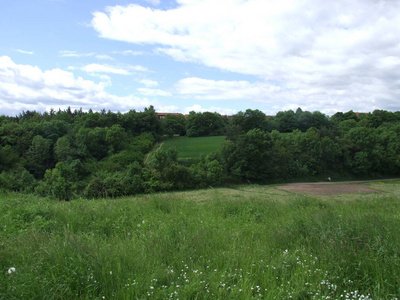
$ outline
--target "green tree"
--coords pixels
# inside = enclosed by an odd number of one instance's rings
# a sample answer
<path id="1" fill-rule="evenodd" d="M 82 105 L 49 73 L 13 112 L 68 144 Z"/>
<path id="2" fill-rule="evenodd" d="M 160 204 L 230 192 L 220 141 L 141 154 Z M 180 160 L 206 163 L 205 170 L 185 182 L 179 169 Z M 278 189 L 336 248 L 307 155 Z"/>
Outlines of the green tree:
<path id="1" fill-rule="evenodd" d="M 176 149 L 174 148 L 169 148 L 165 150 L 161 148 L 153 154 L 149 163 L 149 165 L 159 173 L 162 174 L 165 170 L 173 165 L 177 164 L 177 159 L 178 153 Z"/>
<path id="2" fill-rule="evenodd" d="M 310 122 L 310 127 L 318 128 L 319 129 L 325 127 L 330 127 L 330 121 L 328 117 L 324 114 L 318 111 L 314 111 L 312 114 L 311 123 Z"/>
<path id="3" fill-rule="evenodd" d="M 322 173 L 322 158 L 321 139 L 318 132 L 315 128 L 309 128 L 305 133 L 301 133 L 299 130 L 295 130 L 292 135 L 294 146 L 296 150 L 294 154 L 296 158 L 300 165 L 308 171 L 308 174 L 301 174 L 304 175 L 316 175 Z"/>
<path id="4" fill-rule="evenodd" d="M 58 139 L 54 146 L 54 155 L 56 159 L 58 162 L 62 161 L 66 161 L 73 158 L 76 152 L 74 148 L 73 148 L 71 144 L 70 139 L 68 136 L 63 136 Z"/>
<path id="5" fill-rule="evenodd" d="M 272 173 L 271 174 L 274 179 L 286 179 L 296 177 L 300 175 L 300 168 L 296 160 L 297 156 L 295 155 L 296 151 L 296 147 L 294 145 L 294 140 L 290 137 L 284 136 L 276 130 L 273 130 L 270 135 L 271 137 L 271 148 L 270 153 Z"/>
<path id="6" fill-rule="evenodd" d="M 341 141 L 345 148 L 344 147 L 346 161 L 345 162 L 348 169 L 353 173 L 359 175 L 366 175 L 376 171 L 379 169 L 381 151 L 379 151 L 379 137 L 376 133 L 376 129 L 364 127 L 355 127 L 346 132 Z"/>
<path id="7" fill-rule="evenodd" d="M 31 145 L 34 136 L 37 135 L 36 124 L 29 123 L 19 124 L 15 122 L 11 122 L 5 124 L 0 127 L 0 132 L 1 142 L 3 146 L 10 145 L 21 157 L 24 156 Z"/>
<path id="8" fill-rule="evenodd" d="M 275 117 L 275 121 L 280 132 L 291 132 L 296 129 L 297 129 L 297 121 L 296 114 L 291 110 L 287 111 L 279 111 Z"/>
<path id="9" fill-rule="evenodd" d="M 252 180 L 257 181 L 264 180 L 271 177 L 271 165 L 270 150 L 271 146 L 270 135 L 259 129 L 254 129 L 241 136 L 235 141 L 231 141 L 229 140 L 225 142 L 222 148 L 222 157 L 227 169 L 228 173 L 235 178 L 243 180 Z"/>
<path id="10" fill-rule="evenodd" d="M 138 114 L 137 121 L 137 127 L 136 131 L 138 134 L 143 133 L 151 133 L 157 140 L 161 137 L 162 133 L 161 121 L 160 121 L 156 112 L 153 106 L 148 107 L 150 108 L 145 108 L 143 112 Z"/>
<path id="11" fill-rule="evenodd" d="M 8 170 L 13 168 L 20 160 L 18 153 L 9 145 L 3 146 L 5 147 L 0 146 L 0 173 L 4 170 Z"/>
<path id="12" fill-rule="evenodd" d="M 300 131 L 304 132 L 308 130 L 311 126 L 312 127 L 313 116 L 311 112 L 306 111 L 302 111 L 299 107 L 296 111 L 296 115 L 297 127 Z"/>
<path id="13" fill-rule="evenodd" d="M 163 129 L 165 134 L 171 137 L 175 134 L 180 134 L 178 135 L 182 136 L 186 134 L 186 119 L 184 115 L 180 114 L 167 114 L 161 121 Z"/>
<path id="14" fill-rule="evenodd" d="M 186 133 L 188 137 L 213 136 L 223 135 L 225 130 L 226 122 L 220 114 L 216 113 L 207 112 L 201 113 L 197 113 L 193 111 L 189 113 L 187 118 L 186 129 Z"/>
<path id="15" fill-rule="evenodd" d="M 98 160 L 105 158 L 108 154 L 108 146 L 106 140 L 106 129 L 101 127 L 92 128 L 94 129 L 81 127 L 78 131 L 76 135 L 76 143 L 78 150 L 78 154 L 84 157 L 92 157 Z"/>
<path id="16" fill-rule="evenodd" d="M 39 135 L 38 135 L 33 138 L 32 143 L 29 149 L 26 154 L 26 167 L 36 178 L 40 178 L 44 175 L 46 170 L 52 167 L 52 140 L 46 139 Z"/>
<path id="17" fill-rule="evenodd" d="M 193 187 L 198 188 L 203 188 L 211 186 L 218 186 L 224 183 L 226 176 L 225 168 L 223 164 L 217 159 L 213 155 L 209 155 L 198 162 L 190 166 L 189 170 L 191 174 L 190 178 L 191 177 L 193 181 Z"/>
<path id="18" fill-rule="evenodd" d="M 58 120 L 50 120 L 52 121 L 48 121 L 40 122 L 37 127 L 38 134 L 39 134 L 45 138 L 52 140 L 54 144 L 58 139 L 59 138 L 67 134 L 69 129 L 71 128 L 71 125 L 64 121 Z"/>
<path id="19" fill-rule="evenodd" d="M 243 132 L 246 132 L 252 129 L 258 129 L 265 130 L 266 122 L 266 115 L 262 112 L 260 110 L 256 110 L 248 109 L 244 112 L 240 111 L 232 117 L 231 123 L 234 125 L 238 125 L 242 128 Z"/>
<path id="20" fill-rule="evenodd" d="M 108 144 L 110 153 L 114 154 L 119 152 L 122 150 L 126 147 L 127 139 L 127 135 L 124 128 L 120 125 L 119 124 L 115 124 L 108 128 L 107 126 L 106 131 L 106 135 L 105 139 L 107 144 Z"/>
<path id="21" fill-rule="evenodd" d="M 72 194 L 71 183 L 66 179 L 63 171 L 66 167 L 63 162 L 59 162 L 54 169 L 47 169 L 45 175 L 43 180 L 42 180 L 37 188 L 38 193 L 44 196 L 48 196 L 53 197 L 59 200 L 63 200 L 67 201 L 72 198 Z"/>

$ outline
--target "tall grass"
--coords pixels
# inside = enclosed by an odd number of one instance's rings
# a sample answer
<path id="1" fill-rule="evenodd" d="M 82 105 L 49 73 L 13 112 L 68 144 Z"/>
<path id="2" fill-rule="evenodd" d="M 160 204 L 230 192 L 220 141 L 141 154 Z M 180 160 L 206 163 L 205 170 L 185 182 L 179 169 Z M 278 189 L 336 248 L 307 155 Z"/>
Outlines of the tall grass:
<path id="1" fill-rule="evenodd" d="M 386 193 L 318 197 L 292 194 L 269 187 L 254 185 L 176 193 L 167 193 L 111 200 L 59 202 L 11 193 L 0 195 L 0 299 L 260 299 L 397 299 L 400 294 L 400 201 L 400 183 L 386 183 L 378 186 Z M 12 266 L 16 272 L 9 271 Z"/>

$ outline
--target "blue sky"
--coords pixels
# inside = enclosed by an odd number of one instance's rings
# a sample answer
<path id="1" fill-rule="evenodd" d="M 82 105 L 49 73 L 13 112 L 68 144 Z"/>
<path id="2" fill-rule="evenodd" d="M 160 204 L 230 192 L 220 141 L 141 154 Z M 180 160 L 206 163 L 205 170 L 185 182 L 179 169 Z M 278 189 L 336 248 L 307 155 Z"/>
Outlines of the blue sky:
<path id="1" fill-rule="evenodd" d="M 311 111 L 318 110 L 329 115 L 339 111 L 371 112 L 375 109 L 400 110 L 400 1 L 382 0 L 327 1 L 319 0 L 115 0 L 15 0 L 0 2 L 0 114 L 15 115 L 24 110 L 48 111 L 52 109 L 78 108 L 98 110 L 102 109 L 125 112 L 131 109 L 141 110 L 151 104 L 160 112 L 216 111 L 226 115 L 249 109 L 259 109 L 268 114 L 299 107 Z"/>

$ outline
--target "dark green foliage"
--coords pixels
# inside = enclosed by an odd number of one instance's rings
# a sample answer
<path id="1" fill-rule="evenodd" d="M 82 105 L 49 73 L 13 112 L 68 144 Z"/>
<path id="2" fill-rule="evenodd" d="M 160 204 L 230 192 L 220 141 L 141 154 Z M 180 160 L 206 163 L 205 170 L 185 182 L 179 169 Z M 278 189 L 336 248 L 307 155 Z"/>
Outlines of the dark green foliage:
<path id="1" fill-rule="evenodd" d="M 148 107 L 150 108 L 145 108 L 144 112 L 136 112 L 135 110 L 131 110 L 125 114 L 121 118 L 122 125 L 126 130 L 127 132 L 133 135 L 137 135 L 141 133 L 148 133 L 152 134 L 154 138 L 159 139 L 162 133 L 161 121 L 158 119 L 158 115 L 155 111 L 153 106 Z"/>
<path id="2" fill-rule="evenodd" d="M 67 122 L 59 120 L 53 120 L 49 121 L 46 121 L 38 123 L 37 130 L 38 134 L 47 139 L 51 139 L 54 144 L 57 140 L 57 139 L 67 134 L 71 126 Z"/>
<path id="3" fill-rule="evenodd" d="M 225 182 L 226 178 L 226 173 L 225 168 L 219 157 L 214 157 L 213 155 L 209 155 L 190 167 L 190 171 L 191 175 L 194 185 L 198 188 L 203 188 L 211 186 L 220 186 Z"/>
<path id="4" fill-rule="evenodd" d="M 156 151 L 153 155 L 148 165 L 153 169 L 153 179 L 159 182 L 159 186 L 155 187 L 155 189 L 168 190 L 180 190 L 185 189 L 192 188 L 196 186 L 193 181 L 190 172 L 188 168 L 178 164 L 178 153 L 175 148 L 171 148 L 165 149 L 161 148 Z"/>
<path id="5" fill-rule="evenodd" d="M 71 183 L 65 176 L 63 171 L 64 167 L 62 162 L 57 164 L 55 168 L 47 170 L 43 180 L 41 182 L 37 189 L 37 191 L 40 195 L 53 197 L 59 200 L 69 200 L 73 197 L 72 192 Z"/>
<path id="6" fill-rule="evenodd" d="M 137 150 L 124 150 L 116 154 L 109 156 L 101 162 L 99 163 L 102 165 L 102 169 L 104 169 L 108 171 L 120 171 L 124 169 L 130 164 L 134 162 L 138 162 L 140 164 L 143 162 L 144 158 L 144 154 L 141 152 Z"/>
<path id="7" fill-rule="evenodd" d="M 235 140 L 240 137 L 239 136 L 243 134 L 244 132 L 241 126 L 240 125 L 236 125 L 231 123 L 227 128 L 226 133 L 226 139 L 229 140 Z"/>
<path id="8" fill-rule="evenodd" d="M 310 112 L 306 111 L 302 111 L 300 107 L 294 112 L 291 110 L 278 112 L 276 116 L 271 118 L 268 122 L 269 123 L 267 126 L 270 131 L 275 129 L 281 132 L 291 132 L 296 129 L 304 132 L 313 127 L 319 129 L 324 127 L 328 128 L 332 126 L 331 125 L 329 118 L 325 115 L 318 111 Z"/>
<path id="9" fill-rule="evenodd" d="M 226 121 L 220 114 L 216 113 L 206 112 L 202 113 L 198 113 L 191 111 L 187 118 L 186 129 L 186 133 L 188 137 L 213 136 L 223 135 L 225 126 L 226 125 Z"/>
<path id="10" fill-rule="evenodd" d="M 127 137 L 127 135 L 124 128 L 117 124 L 115 125 L 110 126 L 112 127 L 106 127 L 106 133 L 105 140 L 109 148 L 109 152 L 112 153 L 117 153 L 126 147 Z"/>
<path id="11" fill-rule="evenodd" d="M 332 121 L 335 122 L 339 123 L 346 120 L 352 120 L 359 121 L 359 119 L 356 113 L 355 114 L 352 110 L 347 112 L 346 113 L 340 112 L 335 113 L 331 118 Z"/>
<path id="12" fill-rule="evenodd" d="M 30 193 L 34 191 L 37 183 L 33 175 L 25 169 L 21 167 L 17 167 L 8 171 L 4 171 L 0 173 L 0 189 Z"/>
<path id="13" fill-rule="evenodd" d="M 297 117 L 295 113 L 291 110 L 283 112 L 278 112 L 276 116 L 275 115 L 275 120 L 277 127 L 277 129 L 281 132 L 291 132 L 297 128 Z"/>
<path id="14" fill-rule="evenodd" d="M 92 157 L 98 160 L 105 158 L 108 154 L 108 146 L 106 142 L 106 128 L 98 127 L 92 128 L 80 128 L 76 135 L 76 141 L 78 152 L 82 157 L 87 158 Z"/>
<path id="15" fill-rule="evenodd" d="M 333 174 L 349 174 L 366 177 L 395 176 L 400 171 L 400 136 L 396 121 L 386 122 L 378 128 L 374 128 L 363 126 L 362 121 L 356 121 L 357 115 L 351 112 L 336 116 L 336 125 L 327 123 L 326 117 L 319 113 L 308 114 L 299 110 L 295 114 L 311 117 L 319 116 L 314 120 L 320 120 L 305 132 L 299 130 L 283 135 L 275 131 L 271 132 L 271 142 L 269 146 L 261 147 L 254 155 L 250 154 L 253 150 L 244 141 L 243 135 L 233 138 L 225 146 L 223 154 L 228 172 L 232 177 L 252 180 L 271 179 L 285 179 L 310 177 L 319 178 L 329 177 Z M 250 171 L 254 162 L 253 157 L 257 157 L 259 170 L 255 172 Z M 266 165 L 269 160 L 269 172 Z M 282 113 L 281 117 L 285 117 L 286 113 Z M 393 120 L 387 116 L 385 120 Z M 344 120 L 339 121 L 339 116 Z M 286 117 L 294 115 L 290 113 Z M 315 129 L 321 125 L 320 129 Z"/>
<path id="16" fill-rule="evenodd" d="M 149 162 L 150 167 L 154 168 L 157 172 L 161 173 L 165 170 L 172 165 L 177 164 L 177 156 L 178 154 L 176 149 L 172 148 L 165 150 L 162 148 L 158 150 L 157 150 L 152 157 L 150 163 Z"/>
<path id="17" fill-rule="evenodd" d="M 269 134 L 259 129 L 253 129 L 238 138 L 235 142 L 227 141 L 224 145 L 222 151 L 227 170 L 235 177 L 242 180 L 266 180 L 271 172 L 271 158 L 270 153 L 271 144 Z"/>
<path id="18" fill-rule="evenodd" d="M 0 130 L 1 142 L 3 146 L 8 145 L 12 146 L 15 151 L 22 157 L 31 145 L 33 138 L 37 133 L 35 124 L 28 123 L 24 123 L 20 124 L 16 122 L 11 122 L 5 124 L 1 126 Z"/>
<path id="19" fill-rule="evenodd" d="M 71 138 L 67 136 L 63 136 L 58 139 L 54 146 L 54 156 L 57 161 L 66 161 L 73 158 L 76 154 L 76 150 L 74 149 L 70 140 Z"/>
<path id="20" fill-rule="evenodd" d="M 234 126 L 238 126 L 241 128 L 243 132 L 246 132 L 252 129 L 259 129 L 264 130 L 266 125 L 266 115 L 262 112 L 261 111 L 256 109 L 256 110 L 247 109 L 245 112 L 240 111 L 235 115 L 232 117 L 231 124 Z"/>
<path id="21" fill-rule="evenodd" d="M 26 154 L 26 166 L 29 171 L 37 178 L 41 178 L 44 174 L 46 170 L 52 167 L 52 140 L 46 139 L 39 135 L 38 135 L 33 138 L 32 143 Z"/>
<path id="22" fill-rule="evenodd" d="M 14 167 L 20 160 L 18 153 L 9 145 L 3 146 L 5 147 L 0 146 L 0 173 L 4 170 L 8 170 Z"/>
<path id="23" fill-rule="evenodd" d="M 130 139 L 130 143 L 126 146 L 129 151 L 135 150 L 139 151 L 144 154 L 149 152 L 152 148 L 155 142 L 155 139 L 151 133 L 143 133 L 138 136 L 133 137 L 135 138 Z"/>
<path id="24" fill-rule="evenodd" d="M 235 115 L 231 120 L 211 112 L 197 113 L 191 112 L 186 120 L 183 115 L 168 115 L 160 121 L 153 107 L 149 107 L 142 112 L 130 111 L 123 114 L 103 111 L 99 112 L 66 109 L 42 114 L 34 111 L 23 112 L 17 117 L 0 116 L 0 189 L 16 191 L 33 192 L 62 200 L 68 200 L 80 195 L 90 198 L 111 197 L 168 190 L 180 190 L 221 185 L 230 181 L 257 182 L 307 180 L 320 180 L 334 175 L 356 178 L 379 178 L 385 176 L 397 176 L 400 172 L 400 112 L 391 112 L 379 110 L 366 114 L 350 112 L 337 113 L 330 118 L 320 112 L 307 112 L 300 109 L 281 112 L 268 118 L 261 111 L 248 109 Z M 185 130 L 188 136 L 180 138 L 179 153 L 172 148 L 176 138 L 160 143 L 164 135 L 184 134 Z M 221 153 L 211 153 L 219 149 L 224 136 L 212 137 L 209 136 L 227 134 Z M 160 149 L 149 154 L 156 142 Z M 187 137 L 204 136 L 197 140 Z M 186 151 L 195 148 L 194 152 Z"/>
<path id="25" fill-rule="evenodd" d="M 171 137 L 175 134 L 177 134 L 183 137 L 186 133 L 186 120 L 183 114 L 167 114 L 161 121 L 164 133 L 170 137 Z"/>
<path id="26" fill-rule="evenodd" d="M 148 186 L 147 185 L 151 180 L 138 163 L 134 162 L 126 167 L 127 168 L 123 171 L 112 172 L 100 171 L 94 174 L 88 184 L 83 191 L 83 195 L 88 198 L 93 198 L 118 197 L 140 193 L 156 191 L 154 190 L 147 190 Z"/>
<path id="27" fill-rule="evenodd" d="M 128 189 L 126 179 L 123 173 L 121 172 L 108 173 L 104 172 L 99 172 L 94 175 L 92 179 L 87 186 L 84 191 L 84 196 L 88 198 L 95 198 L 118 197 L 126 195 L 126 190 Z"/>

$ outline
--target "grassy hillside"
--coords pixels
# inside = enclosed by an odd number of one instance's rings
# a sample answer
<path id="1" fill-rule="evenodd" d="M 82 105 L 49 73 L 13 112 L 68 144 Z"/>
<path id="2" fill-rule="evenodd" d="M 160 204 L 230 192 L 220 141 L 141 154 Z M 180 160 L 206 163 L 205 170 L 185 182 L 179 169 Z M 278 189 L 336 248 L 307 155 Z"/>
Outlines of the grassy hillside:
<path id="1" fill-rule="evenodd" d="M 330 196 L 307 196 L 279 190 L 272 186 L 258 186 L 254 185 L 176 193 L 167 193 L 109 200 L 61 202 L 16 194 L 0 194 L 0 299 L 227 299 L 369 299 L 394 299 L 400 296 L 400 182 L 391 182 L 384 184 L 369 184 L 385 193 Z"/>
<path id="2" fill-rule="evenodd" d="M 183 160 L 191 159 L 200 157 L 203 153 L 206 155 L 210 153 L 218 150 L 221 146 L 225 139 L 225 136 L 214 136 L 210 137 L 198 137 L 194 138 L 182 137 L 175 137 L 164 142 L 163 147 L 167 148 L 174 147 L 178 150 L 178 159 Z"/>

